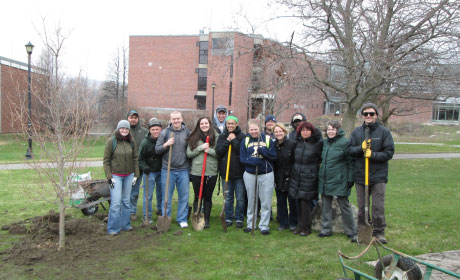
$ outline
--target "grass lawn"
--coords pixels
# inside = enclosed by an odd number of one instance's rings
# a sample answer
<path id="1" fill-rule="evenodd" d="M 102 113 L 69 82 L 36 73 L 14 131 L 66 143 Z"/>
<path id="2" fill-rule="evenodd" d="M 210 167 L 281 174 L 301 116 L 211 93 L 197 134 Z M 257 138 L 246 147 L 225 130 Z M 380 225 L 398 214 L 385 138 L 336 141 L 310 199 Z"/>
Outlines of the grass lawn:
<path id="1" fill-rule="evenodd" d="M 67 269 L 71 279 L 85 279 L 85 271 L 91 271 L 91 275 L 101 279 L 117 278 L 130 279 L 219 279 L 225 278 L 258 279 L 334 279 L 344 277 L 337 255 L 338 249 L 350 256 L 355 256 L 364 248 L 352 243 L 342 234 L 335 234 L 331 237 L 323 239 L 316 237 L 318 231 L 307 237 L 294 236 L 289 232 L 277 232 L 277 222 L 271 222 L 271 234 L 265 237 L 258 233 L 252 236 L 230 226 L 228 233 L 223 233 L 218 216 L 222 206 L 222 196 L 217 197 L 215 190 L 214 205 L 211 220 L 211 228 L 197 233 L 191 228 L 185 229 L 181 235 L 174 235 L 180 228 L 174 223 L 175 209 L 173 209 L 173 222 L 167 234 L 152 236 L 151 241 L 136 248 L 119 252 L 103 257 L 99 256 L 80 258 L 68 267 L 56 267 L 40 264 L 33 267 L 35 273 L 42 279 L 51 279 L 56 271 Z M 390 161 L 390 181 L 387 187 L 386 206 L 387 228 L 386 233 L 390 248 L 413 255 L 459 249 L 460 219 L 458 219 L 458 203 L 460 199 L 460 182 L 458 178 L 460 159 L 433 159 L 429 160 L 406 160 Z M 0 225 L 2 225 L 33 216 L 45 214 L 52 207 L 35 199 L 30 193 L 34 186 L 33 172 L 22 170 L 0 171 L 1 186 L 0 191 Z M 12 276 L 17 279 L 29 279 L 28 267 L 14 266 L 10 264 L 4 264 L 1 275 Z M 364 262 L 377 259 L 375 249 L 359 260 L 349 263 L 354 267 L 373 276 L 373 271 Z M 11 246 L 19 237 L 0 231 L 0 251 Z M 137 220 L 133 225 L 138 228 L 135 233 L 140 236 L 152 231 L 140 226 L 141 222 Z M 102 168 L 92 168 L 93 179 L 102 178 Z M 69 209 L 69 213 L 75 217 L 84 217 L 79 210 Z M 356 196 L 353 192 L 351 200 L 356 206 Z M 272 210 L 276 213 L 275 197 Z M 173 200 L 173 206 L 177 206 L 177 199 Z"/>

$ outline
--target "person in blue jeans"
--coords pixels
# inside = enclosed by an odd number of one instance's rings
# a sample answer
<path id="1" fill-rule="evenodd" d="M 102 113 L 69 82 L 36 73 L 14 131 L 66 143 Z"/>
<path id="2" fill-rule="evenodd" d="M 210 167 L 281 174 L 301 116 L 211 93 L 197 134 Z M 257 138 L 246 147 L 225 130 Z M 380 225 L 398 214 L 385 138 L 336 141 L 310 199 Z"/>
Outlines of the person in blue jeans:
<path id="1" fill-rule="evenodd" d="M 219 157 L 221 157 L 220 172 L 222 180 L 225 181 L 229 147 L 232 147 L 230 159 L 229 173 L 225 198 L 225 218 L 227 226 L 231 226 L 235 219 L 237 228 L 243 228 L 246 201 L 246 191 L 244 186 L 243 177 L 244 168 L 240 161 L 240 145 L 245 136 L 238 125 L 238 119 L 234 116 L 230 116 L 226 118 L 225 127 L 223 133 L 219 135 L 216 148 L 216 152 Z M 236 208 L 234 204 L 235 196 L 236 198 Z"/>
<path id="2" fill-rule="evenodd" d="M 141 142 L 139 152 L 139 167 L 143 172 L 144 176 L 143 180 L 144 184 L 144 192 L 146 191 L 147 175 L 148 177 L 148 214 L 149 212 L 148 219 L 149 223 L 152 223 L 152 203 L 153 193 L 156 185 L 156 211 L 157 215 L 161 214 L 162 189 L 161 184 L 161 175 L 162 157 L 155 152 L 155 148 L 157 140 L 162 130 L 162 124 L 156 117 L 149 120 L 149 132 Z M 146 212 L 145 197 L 143 200 L 143 215 L 146 216 Z"/>
<path id="3" fill-rule="evenodd" d="M 111 201 L 109 210 L 107 230 L 109 235 L 116 236 L 121 230 L 128 231 L 133 229 L 130 218 L 130 197 L 132 185 L 134 185 L 139 177 L 138 152 L 134 139 L 130 134 L 130 126 L 129 122 L 125 120 L 121 120 L 117 126 L 117 131 L 106 142 L 104 153 L 103 164 L 106 177 L 110 184 Z"/>
<path id="4" fill-rule="evenodd" d="M 171 216 L 171 203 L 174 190 L 177 187 L 178 199 L 178 207 L 176 220 L 181 228 L 187 228 L 188 207 L 190 183 L 189 179 L 190 163 L 186 156 L 187 142 L 190 131 L 185 127 L 181 113 L 177 111 L 175 111 L 170 114 L 170 125 L 162 131 L 156 143 L 155 150 L 156 153 L 162 156 L 161 183 L 163 196 L 161 205 L 164 204 L 165 195 L 168 195 L 167 213 L 164 213 L 164 209 L 162 209 L 162 216 L 166 215 Z M 167 175 L 168 160 L 170 148 L 172 146 L 171 164 L 171 168 L 169 180 L 169 187 L 168 194 L 165 194 Z"/>

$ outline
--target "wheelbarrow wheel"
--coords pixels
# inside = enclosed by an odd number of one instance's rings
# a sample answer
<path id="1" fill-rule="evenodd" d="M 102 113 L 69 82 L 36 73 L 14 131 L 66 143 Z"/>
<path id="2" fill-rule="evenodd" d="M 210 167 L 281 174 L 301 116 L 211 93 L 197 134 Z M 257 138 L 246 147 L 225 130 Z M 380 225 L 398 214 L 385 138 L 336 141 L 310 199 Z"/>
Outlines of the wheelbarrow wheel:
<path id="1" fill-rule="evenodd" d="M 86 216 L 89 216 L 95 214 L 98 210 L 98 206 L 96 203 L 96 205 L 86 208 L 81 209 L 82 213 Z M 98 200 L 96 199 L 92 199 L 90 198 L 86 200 L 85 203 L 89 203 Z"/>
<path id="2" fill-rule="evenodd" d="M 401 280 L 403 279 L 412 280 L 417 280 L 422 279 L 422 274 L 420 269 L 415 262 L 408 258 L 400 257 L 397 264 L 395 269 L 391 276 L 387 279 Z M 377 263 L 375 267 L 375 275 L 377 279 L 382 279 L 384 274 L 384 269 L 389 267 L 393 258 L 392 254 L 383 257 L 382 262 L 383 260 L 383 268 L 380 259 Z"/>

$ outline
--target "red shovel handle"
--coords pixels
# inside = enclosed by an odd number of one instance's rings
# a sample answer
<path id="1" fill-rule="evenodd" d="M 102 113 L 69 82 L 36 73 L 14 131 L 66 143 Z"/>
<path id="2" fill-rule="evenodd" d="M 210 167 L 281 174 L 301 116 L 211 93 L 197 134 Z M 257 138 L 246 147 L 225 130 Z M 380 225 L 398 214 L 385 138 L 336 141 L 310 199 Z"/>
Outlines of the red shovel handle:
<path id="1" fill-rule="evenodd" d="M 199 195 L 199 200 L 201 200 L 202 196 L 203 185 L 204 181 L 205 172 L 206 168 L 207 152 L 205 152 L 204 155 L 203 165 L 201 179 Z M 210 144 L 209 143 L 209 136 L 207 136 L 206 139 L 206 143 Z"/>

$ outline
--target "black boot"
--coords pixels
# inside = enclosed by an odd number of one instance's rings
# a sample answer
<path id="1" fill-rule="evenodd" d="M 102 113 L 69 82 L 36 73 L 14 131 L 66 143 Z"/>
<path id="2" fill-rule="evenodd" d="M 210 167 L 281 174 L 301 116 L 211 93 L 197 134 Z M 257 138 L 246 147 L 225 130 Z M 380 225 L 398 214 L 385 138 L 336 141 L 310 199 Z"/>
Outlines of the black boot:
<path id="1" fill-rule="evenodd" d="M 204 204 L 204 212 L 205 224 L 204 228 L 206 229 L 210 227 L 210 217 L 212 205 L 212 202 L 209 202 L 205 201 Z"/>

